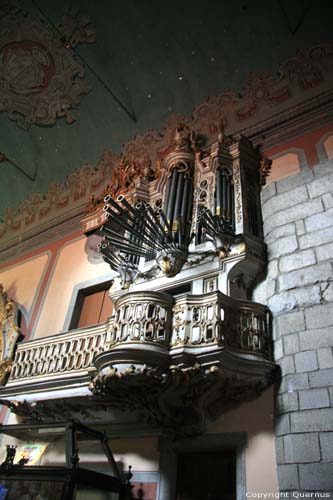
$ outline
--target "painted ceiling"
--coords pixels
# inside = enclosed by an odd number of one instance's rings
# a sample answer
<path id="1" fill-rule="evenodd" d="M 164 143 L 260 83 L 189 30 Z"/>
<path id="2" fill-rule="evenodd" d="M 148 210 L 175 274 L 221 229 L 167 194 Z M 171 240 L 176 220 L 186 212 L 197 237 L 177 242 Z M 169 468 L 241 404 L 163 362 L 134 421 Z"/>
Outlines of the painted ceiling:
<path id="1" fill-rule="evenodd" d="M 301 50 L 320 42 L 332 42 L 332 2 L 327 1 L 285 0 L 190 1 L 114 0 L 78 0 L 77 5 L 82 15 L 90 18 L 95 34 L 89 41 L 63 51 L 59 23 L 68 10 L 68 0 L 23 0 L 15 3 L 39 24 L 43 19 L 43 30 L 50 33 L 48 40 L 49 50 L 61 71 L 60 82 L 65 80 L 65 69 L 76 63 L 84 68 L 85 74 L 83 79 L 75 77 L 75 82 L 92 90 L 71 97 L 71 108 L 68 117 L 53 116 L 48 120 L 40 118 L 25 129 L 8 116 L 8 102 L 3 100 L 0 115 L 0 152 L 35 180 L 31 180 L 7 161 L 0 162 L 0 214 L 8 207 L 15 207 L 30 193 L 46 191 L 50 182 L 56 180 L 64 182 L 68 173 L 88 162 L 96 165 L 104 150 L 112 150 L 119 155 L 124 143 L 152 128 L 159 129 L 173 113 L 189 116 L 193 108 L 212 95 L 217 95 L 229 89 L 241 92 L 251 72 L 274 74 L 281 63 Z M 19 59 L 11 58 L 11 73 L 15 78 L 15 89 L 24 94 L 25 79 L 31 84 L 41 78 L 38 69 L 45 54 L 45 47 L 41 49 L 42 30 L 37 30 L 29 37 L 35 45 L 29 49 L 39 63 L 24 67 L 23 73 L 18 65 L 25 61 L 19 46 L 15 46 Z M 8 40 L 2 23 L 0 27 L 0 82 L 8 56 Z M 27 27 L 22 19 L 21 38 L 28 39 Z M 47 74 L 50 82 L 54 75 L 52 67 Z M 50 103 L 59 86 L 49 94 Z M 28 109 L 31 104 L 29 98 L 24 101 Z M 45 82 L 45 70 L 41 82 Z M 1 0 L 0 7 L 7 3 Z"/>

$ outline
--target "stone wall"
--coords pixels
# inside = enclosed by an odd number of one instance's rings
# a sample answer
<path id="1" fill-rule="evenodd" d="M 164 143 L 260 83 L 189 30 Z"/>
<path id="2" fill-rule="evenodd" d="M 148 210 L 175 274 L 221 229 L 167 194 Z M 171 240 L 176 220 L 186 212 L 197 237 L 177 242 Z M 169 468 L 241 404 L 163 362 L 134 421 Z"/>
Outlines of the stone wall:
<path id="1" fill-rule="evenodd" d="M 333 491 L 333 357 L 332 353 L 333 339 L 333 290 L 332 275 L 333 253 L 333 162 L 325 162 L 312 169 L 304 169 L 298 174 L 271 184 L 263 189 L 262 200 L 265 238 L 268 249 L 268 268 L 266 280 L 259 285 L 254 292 L 254 300 L 265 303 L 269 306 L 273 316 L 274 357 L 281 370 L 281 380 L 276 389 L 276 449 L 280 490 L 321 491 Z"/>

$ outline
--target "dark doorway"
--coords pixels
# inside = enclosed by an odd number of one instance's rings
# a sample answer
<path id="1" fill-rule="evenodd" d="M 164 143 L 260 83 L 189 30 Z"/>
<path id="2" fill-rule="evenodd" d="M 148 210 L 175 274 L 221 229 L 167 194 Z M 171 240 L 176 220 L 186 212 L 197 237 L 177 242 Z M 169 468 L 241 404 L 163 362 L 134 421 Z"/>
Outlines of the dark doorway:
<path id="1" fill-rule="evenodd" d="M 218 452 L 208 452 L 186 453 L 178 455 L 177 491 L 176 500 L 236 500 L 236 453 L 233 451 L 220 451 Z"/>

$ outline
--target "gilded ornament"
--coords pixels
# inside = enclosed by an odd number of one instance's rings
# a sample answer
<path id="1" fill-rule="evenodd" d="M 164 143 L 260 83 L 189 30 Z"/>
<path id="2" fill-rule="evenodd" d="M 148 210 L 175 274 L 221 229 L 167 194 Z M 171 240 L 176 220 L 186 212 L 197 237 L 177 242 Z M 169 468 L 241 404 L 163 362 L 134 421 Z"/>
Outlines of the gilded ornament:
<path id="1" fill-rule="evenodd" d="M 4 385 L 7 378 L 11 371 L 13 363 L 14 352 L 16 344 L 21 334 L 20 330 L 17 323 L 17 318 L 18 314 L 16 306 L 13 301 L 7 299 L 7 295 L 4 291 L 2 285 L 0 285 L 0 327 L 1 331 L 0 338 L 0 385 Z"/>

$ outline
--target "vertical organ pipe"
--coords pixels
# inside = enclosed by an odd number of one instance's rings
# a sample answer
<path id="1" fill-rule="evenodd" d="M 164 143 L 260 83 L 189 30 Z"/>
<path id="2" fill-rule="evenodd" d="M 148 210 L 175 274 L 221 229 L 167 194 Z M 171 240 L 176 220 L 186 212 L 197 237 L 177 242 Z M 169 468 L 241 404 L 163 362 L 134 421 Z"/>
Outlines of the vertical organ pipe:
<path id="1" fill-rule="evenodd" d="M 170 179 L 167 179 L 166 185 L 164 193 L 164 196 L 163 209 L 165 213 L 167 212 L 167 208 L 170 194 L 170 186 L 171 182 Z"/>
<path id="2" fill-rule="evenodd" d="M 187 205 L 187 209 L 186 218 L 185 220 L 190 222 L 191 224 L 192 219 L 193 201 L 193 184 L 190 178 L 188 178 L 189 188 L 189 195 Z"/>
<path id="3" fill-rule="evenodd" d="M 187 209 L 190 193 L 190 180 L 189 178 L 185 178 L 184 184 L 184 188 L 183 193 L 181 211 L 181 215 L 184 221 L 188 220 L 187 219 L 187 214 L 188 210 Z"/>
<path id="4" fill-rule="evenodd" d="M 231 183 L 229 178 L 228 177 L 227 186 L 227 218 L 229 222 L 231 219 Z"/>
<path id="5" fill-rule="evenodd" d="M 231 225 L 233 230 L 235 230 L 235 202 L 234 189 L 234 185 L 235 184 L 231 183 Z"/>
<path id="6" fill-rule="evenodd" d="M 178 179 L 179 173 L 177 168 L 174 168 L 172 173 L 170 189 L 169 198 L 167 207 L 166 216 L 172 226 L 172 222 L 174 214 L 174 208 L 177 189 Z"/>
<path id="7" fill-rule="evenodd" d="M 224 171 L 222 178 L 223 202 L 223 206 L 220 215 L 226 216 L 227 214 L 227 179 Z"/>
<path id="8" fill-rule="evenodd" d="M 181 213 L 181 206 L 183 194 L 184 182 L 184 174 L 180 172 L 179 176 L 177 186 L 176 200 L 175 201 L 174 216 L 173 218 L 176 222 L 178 217 Z"/>
<path id="9" fill-rule="evenodd" d="M 216 214 L 219 215 L 221 214 L 222 210 L 222 172 L 220 168 L 217 169 L 216 182 Z"/>

